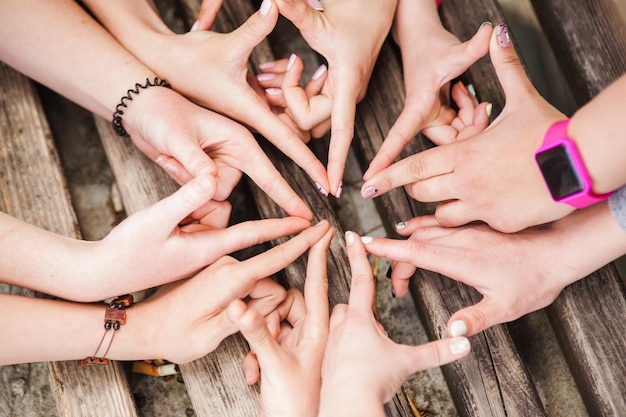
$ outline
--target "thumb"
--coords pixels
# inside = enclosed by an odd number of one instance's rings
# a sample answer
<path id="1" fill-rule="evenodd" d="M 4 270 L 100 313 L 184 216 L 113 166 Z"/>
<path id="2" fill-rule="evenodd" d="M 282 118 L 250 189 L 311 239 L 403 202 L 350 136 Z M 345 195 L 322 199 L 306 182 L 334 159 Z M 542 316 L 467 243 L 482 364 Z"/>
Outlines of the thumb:
<path id="1" fill-rule="evenodd" d="M 413 373 L 432 368 L 442 366 L 464 357 L 470 352 L 471 348 L 469 340 L 464 337 L 450 337 L 415 346 L 404 346 L 407 358 L 403 362 L 410 368 L 406 369 L 407 376 Z"/>
<path id="2" fill-rule="evenodd" d="M 160 223 L 163 222 L 167 224 L 178 224 L 189 215 L 212 199 L 217 189 L 217 181 L 215 177 L 208 175 L 202 175 L 193 179 L 184 185 L 173 194 L 157 203 L 154 208 L 163 214 L 154 220 Z"/>
<path id="3" fill-rule="evenodd" d="M 528 77 L 516 51 L 513 45 L 511 34 L 506 24 L 500 24 L 493 32 L 490 44 L 490 53 L 493 66 L 504 91 L 507 101 L 520 95 L 535 94 L 536 90 Z"/>
<path id="4" fill-rule="evenodd" d="M 278 9 L 273 0 L 263 0 L 259 9 L 258 12 L 249 17 L 247 21 L 242 24 L 239 28 L 232 32 L 233 36 L 237 39 L 243 39 L 244 44 L 243 46 L 250 50 L 250 51 L 270 34 L 276 25 L 278 18 Z"/>
<path id="5" fill-rule="evenodd" d="M 295 25 L 300 31 L 305 32 L 314 31 L 317 22 L 315 17 L 323 7 L 314 0 L 307 1 L 303 0 L 276 0 L 281 14 Z"/>
<path id="6" fill-rule="evenodd" d="M 474 305 L 460 310 L 453 314 L 448 321 L 447 326 L 448 335 L 452 337 L 461 336 L 471 336 L 483 331 L 490 327 L 500 323 L 504 321 L 501 312 L 503 309 L 490 299 L 484 298 L 481 301 Z"/>

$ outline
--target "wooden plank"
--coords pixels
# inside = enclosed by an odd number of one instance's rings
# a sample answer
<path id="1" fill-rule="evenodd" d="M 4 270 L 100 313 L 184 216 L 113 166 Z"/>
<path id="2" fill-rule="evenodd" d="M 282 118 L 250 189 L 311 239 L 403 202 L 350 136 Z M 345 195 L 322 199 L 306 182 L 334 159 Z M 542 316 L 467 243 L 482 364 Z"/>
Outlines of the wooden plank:
<path id="1" fill-rule="evenodd" d="M 4 64 L 0 64 L 0 84 L 3 88 L 3 93 L 0 97 L 0 120 L 2 145 L 0 155 L 0 209 L 11 215 L 48 230 L 74 238 L 81 238 L 76 219 L 49 128 L 39 101 L 31 82 Z M 94 415 L 137 415 L 135 406 L 121 366 L 116 362 L 106 369 L 97 367 L 81 368 L 76 361 L 48 363 L 51 385 L 57 404 L 58 411 L 61 416 Z"/>
<path id="2" fill-rule="evenodd" d="M 623 385 L 626 380 L 626 362 L 622 359 L 626 341 L 626 323 L 618 318 L 626 316 L 626 307 L 624 283 L 616 268 L 611 264 L 565 289 L 563 293 L 547 310 L 589 413 L 595 416 L 621 415 L 626 408 L 626 392 Z M 532 2 L 538 17 L 576 99 L 579 105 L 583 105 L 626 71 L 626 26 L 613 0 L 574 0 L 570 1 L 543 0 Z"/>

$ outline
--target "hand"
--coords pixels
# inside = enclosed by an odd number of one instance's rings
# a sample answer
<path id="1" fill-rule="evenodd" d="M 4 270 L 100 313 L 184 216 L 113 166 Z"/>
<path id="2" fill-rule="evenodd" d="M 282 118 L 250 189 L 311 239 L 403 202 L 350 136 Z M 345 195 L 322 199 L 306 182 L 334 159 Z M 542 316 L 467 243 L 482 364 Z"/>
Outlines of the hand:
<path id="1" fill-rule="evenodd" d="M 325 190 L 339 198 L 341 192 L 341 184 L 350 144 L 353 138 L 356 104 L 363 97 L 380 49 L 390 29 L 396 6 L 396 0 L 381 1 L 371 0 L 364 1 L 354 0 L 346 0 L 339 2 L 325 2 L 323 11 L 316 10 L 303 0 L 277 0 L 280 13 L 293 22 L 309 45 L 326 59 L 329 67 L 328 76 L 322 94 L 328 96 L 332 103 L 331 128 L 331 138 L 327 171 L 330 188 Z M 361 36 L 353 36 L 358 32 Z"/>
<path id="2" fill-rule="evenodd" d="M 451 362 L 467 355 L 470 349 L 469 341 L 464 338 L 450 338 L 436 341 L 420 346 L 409 346 L 397 344 L 388 338 L 382 327 L 376 320 L 372 311 L 375 294 L 375 287 L 371 269 L 363 244 L 354 232 L 346 232 L 346 241 L 352 276 L 349 304 L 336 306 L 333 311 L 330 323 L 330 331 L 322 368 L 322 388 L 320 408 L 320 416 L 340 415 L 344 416 L 373 415 L 371 409 L 365 414 L 358 414 L 358 409 L 363 402 L 368 402 L 382 411 L 382 404 L 392 398 L 406 378 L 412 373 Z M 343 408 L 351 407 L 348 413 Z M 348 398 L 343 396 L 348 390 Z"/>
<path id="3" fill-rule="evenodd" d="M 329 97 L 320 93 L 327 78 L 327 67 L 323 64 L 319 66 L 313 74 L 311 79 L 303 89 L 300 85 L 301 78 L 304 67 L 302 60 L 293 53 L 288 60 L 278 60 L 261 64 L 261 73 L 257 75 L 257 80 L 261 88 L 265 88 L 265 96 L 269 103 L 276 109 L 280 109 L 283 113 L 278 116 L 285 115 L 299 129 L 310 133 L 304 138 L 305 142 L 311 137 L 318 138 L 326 134 L 330 127 L 331 102 Z M 285 119 L 280 118 L 286 123 Z"/>
<path id="4" fill-rule="evenodd" d="M 564 287 L 596 270 L 626 252 L 626 242 L 623 231 L 612 217 L 606 201 L 584 210 L 580 210 L 558 221 L 512 234 L 497 232 L 484 225 L 470 225 L 457 228 L 446 228 L 439 226 L 433 216 L 418 217 L 407 222 L 405 227 L 397 232 L 409 237 L 408 241 L 373 238 L 366 246 L 367 251 L 374 255 L 393 259 L 392 284 L 398 296 L 404 296 L 408 291 L 408 281 L 417 267 L 437 272 L 473 287 L 484 296 L 479 303 L 456 312 L 448 321 L 448 332 L 452 335 L 464 334 L 470 336 L 496 324 L 511 321 L 551 304 Z"/>
<path id="5" fill-rule="evenodd" d="M 256 354 L 261 371 L 261 393 L 262 413 L 264 417 L 289 416 L 317 416 L 321 383 L 321 366 L 329 325 L 328 287 L 326 269 L 326 254 L 335 230 L 330 228 L 320 240 L 310 248 L 304 297 L 298 289 L 290 289 L 285 300 L 277 308 L 282 321 L 277 338 L 272 335 L 262 315 L 246 306 L 241 300 L 234 300 L 228 309 L 231 320 L 236 323 Z M 247 383 L 255 383 L 259 372 L 258 366 L 254 369 L 245 369 Z M 252 362 L 244 362 L 244 368 Z"/>
<path id="6" fill-rule="evenodd" d="M 453 79 L 461 75 L 474 63 L 488 52 L 492 24 L 484 24 L 470 40 L 462 43 L 442 26 L 433 1 L 427 5 L 411 0 L 399 0 L 393 31 L 394 38 L 400 47 L 403 62 L 406 97 L 404 109 L 390 130 L 383 144 L 364 175 L 365 180 L 392 164 L 406 146 L 422 128 L 433 131 L 436 127 L 449 124 L 449 120 L 441 115 L 446 113 L 445 102 L 441 98 L 446 85 Z M 426 135 L 437 144 L 451 143 L 451 137 L 431 134 Z M 484 130 L 486 123 L 481 121 Z M 430 21 L 421 22 L 426 19 Z"/>
<path id="7" fill-rule="evenodd" d="M 292 190 L 267 157 L 249 131 L 237 123 L 227 118 L 197 106 L 173 91 L 160 87 L 153 87 L 141 92 L 124 115 L 125 123 L 134 143 L 143 153 L 160 164 L 169 175 L 182 184 L 201 174 L 210 174 L 218 177 L 218 188 L 214 196 L 216 200 L 225 200 L 241 177 L 242 172 L 248 174 L 253 181 L 291 215 L 312 219 L 312 213 L 301 198 Z M 243 147 L 247 152 L 240 152 Z"/>
<path id="8" fill-rule="evenodd" d="M 310 225 L 308 221 L 298 218 L 273 219 L 245 222 L 226 228 L 230 211 L 221 205 L 217 207 L 220 218 L 215 218 L 216 213 L 214 204 L 210 199 L 216 188 L 215 179 L 210 176 L 201 176 L 184 185 L 179 191 L 150 207 L 136 213 L 125 220 L 100 242 L 94 243 L 88 257 L 90 270 L 98 271 L 100 278 L 91 276 L 89 291 L 91 300 L 148 288 L 187 277 L 226 254 L 269 240 L 295 233 Z"/>
<path id="9" fill-rule="evenodd" d="M 492 61 L 507 98 L 507 102 L 500 116 L 483 132 L 464 140 L 430 149 L 407 158 L 378 173 L 365 182 L 361 190 L 363 197 L 370 198 L 402 185 L 413 198 L 425 202 L 440 202 L 434 215 L 442 226 L 458 226 L 477 220 L 485 221 L 494 229 L 505 232 L 515 232 L 527 227 L 552 221 L 571 213 L 574 208 L 553 202 L 534 159 L 534 152 L 541 145 L 545 133 L 553 122 L 566 118 L 540 97 L 528 79 L 512 46 L 500 46 L 497 38 L 508 39 L 506 26 L 501 25 L 494 31 L 490 46 Z"/>
<path id="10" fill-rule="evenodd" d="M 143 324 L 144 330 L 140 339 L 135 342 L 134 348 L 138 350 L 137 357 L 164 358 L 176 363 L 185 363 L 201 357 L 214 350 L 225 337 L 235 333 L 238 329 L 237 323 L 230 320 L 227 310 L 228 305 L 235 299 L 246 299 L 248 308 L 253 309 L 262 316 L 271 314 L 285 298 L 286 292 L 280 285 L 267 277 L 286 267 L 327 234 L 329 227 L 329 223 L 324 221 L 308 229 L 286 242 L 254 257 L 241 262 L 229 257 L 223 257 L 190 279 L 172 284 L 163 288 L 153 296 L 138 304 L 129 315 L 135 322 Z M 122 346 L 117 339 L 115 346 Z M 114 359 L 115 352 L 111 352 Z"/>
<path id="11" fill-rule="evenodd" d="M 243 123 L 260 133 L 307 172 L 314 181 L 327 187 L 326 171 L 321 163 L 289 126 L 285 124 L 274 114 L 266 101 L 255 92 L 248 82 L 249 67 L 248 62 L 253 49 L 273 30 L 278 18 L 278 9 L 272 0 L 266 0 L 258 11 L 238 28 L 230 33 L 222 33 L 198 30 L 181 35 L 169 34 L 158 36 L 157 41 L 160 46 L 151 51 L 142 52 L 151 54 L 146 60 L 154 65 L 155 70 L 170 83 L 179 92 L 196 103 Z M 239 149 L 248 146 L 245 140 L 239 144 Z"/>

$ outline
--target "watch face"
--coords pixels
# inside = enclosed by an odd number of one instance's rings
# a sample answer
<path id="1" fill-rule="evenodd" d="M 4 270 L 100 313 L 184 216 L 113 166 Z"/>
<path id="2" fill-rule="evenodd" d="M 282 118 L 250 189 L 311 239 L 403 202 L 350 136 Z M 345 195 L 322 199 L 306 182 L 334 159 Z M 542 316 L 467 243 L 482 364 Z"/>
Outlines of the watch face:
<path id="1" fill-rule="evenodd" d="M 559 145 L 544 151 L 536 155 L 537 162 L 554 200 L 557 201 L 567 197 L 581 192 L 584 188 L 583 184 L 576 171 L 568 149 L 565 145 Z"/>

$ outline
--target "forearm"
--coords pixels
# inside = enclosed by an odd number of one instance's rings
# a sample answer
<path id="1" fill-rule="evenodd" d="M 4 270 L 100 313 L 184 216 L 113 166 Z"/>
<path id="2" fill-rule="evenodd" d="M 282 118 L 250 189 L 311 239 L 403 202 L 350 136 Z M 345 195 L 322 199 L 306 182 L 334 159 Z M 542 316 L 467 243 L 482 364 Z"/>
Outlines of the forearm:
<path id="1" fill-rule="evenodd" d="M 428 41 L 428 34 L 438 30 L 445 30 L 441 22 L 438 12 L 435 0 L 399 0 L 393 26 L 393 35 L 395 40 L 401 49 L 414 47 L 414 40 L 424 39 Z"/>
<path id="2" fill-rule="evenodd" d="M 142 82 L 147 78 L 152 78 L 156 75 L 117 43 L 113 37 L 74 2 L 69 0 L 59 0 L 52 2 L 45 0 L 7 0 L 0 3 L 0 14 L 3 18 L 0 27 L 0 35 L 3 39 L 12 41 L 0 43 L 0 59 L 30 77 L 56 91 L 102 117 L 110 118 L 121 96 L 137 82 Z"/>
<path id="3" fill-rule="evenodd" d="M 367 390 L 367 387 L 359 387 L 359 384 L 363 384 L 368 383 L 365 381 L 349 381 L 349 383 L 343 384 L 334 384 L 330 382 L 326 382 L 326 386 L 322 386 L 320 402 L 320 409 L 318 417 L 332 417 L 336 416 L 351 417 L 381 417 L 385 416 L 382 400 L 380 400 L 378 395 L 373 394 Z"/>
<path id="4" fill-rule="evenodd" d="M 159 71 L 160 64 L 159 57 L 164 55 L 152 52 L 161 52 L 162 38 L 176 34 L 163 22 L 150 0 L 137 0 L 133 1 L 119 0 L 113 0 L 105 2 L 97 0 L 84 0 L 83 2 L 116 39 L 143 62 L 157 73 L 164 77 Z"/>
<path id="5" fill-rule="evenodd" d="M 608 87 L 591 101 L 576 112 L 571 119 L 567 133 L 576 143 L 592 180 L 594 193 L 603 194 L 615 190 L 626 183 L 626 123 L 624 116 L 626 109 L 626 103 L 623 99 L 626 95 L 626 74 Z"/>

